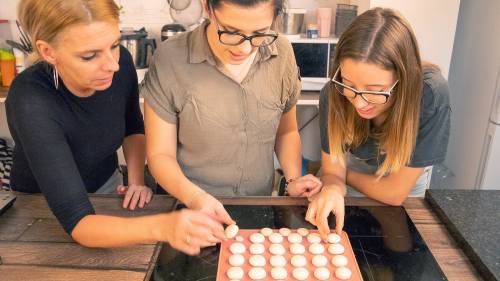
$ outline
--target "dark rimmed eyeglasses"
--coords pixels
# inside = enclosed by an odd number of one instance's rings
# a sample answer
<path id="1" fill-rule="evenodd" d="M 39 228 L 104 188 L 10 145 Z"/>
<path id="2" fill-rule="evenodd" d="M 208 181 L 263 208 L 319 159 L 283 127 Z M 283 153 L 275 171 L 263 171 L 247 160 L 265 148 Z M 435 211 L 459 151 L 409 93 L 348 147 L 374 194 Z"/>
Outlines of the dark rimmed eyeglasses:
<path id="1" fill-rule="evenodd" d="M 331 81 L 333 82 L 336 89 L 339 93 L 347 98 L 351 99 L 355 99 L 359 94 L 366 102 L 376 104 L 385 104 L 388 100 L 391 95 L 393 90 L 399 81 L 398 79 L 387 91 L 360 91 L 353 88 L 342 83 L 338 76 L 340 72 L 340 66 L 336 71 Z"/>
<path id="2" fill-rule="evenodd" d="M 253 47 L 260 47 L 267 46 L 273 43 L 278 37 L 278 33 L 272 33 L 256 34 L 249 36 L 247 36 L 238 32 L 235 32 L 223 30 L 222 31 L 214 12 L 211 8 L 211 12 L 214 18 L 217 29 L 218 37 L 221 44 L 232 46 L 236 46 L 241 44 L 245 41 L 248 40 Z"/>

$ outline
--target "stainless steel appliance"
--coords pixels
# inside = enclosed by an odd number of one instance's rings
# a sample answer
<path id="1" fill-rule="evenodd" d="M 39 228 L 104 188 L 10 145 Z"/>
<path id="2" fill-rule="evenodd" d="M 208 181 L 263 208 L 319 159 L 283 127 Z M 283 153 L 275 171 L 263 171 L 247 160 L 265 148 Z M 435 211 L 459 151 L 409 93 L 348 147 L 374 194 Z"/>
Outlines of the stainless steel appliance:
<path id="1" fill-rule="evenodd" d="M 183 25 L 174 23 L 172 24 L 167 24 L 162 27 L 161 32 L 161 41 L 164 41 L 171 37 L 175 35 L 186 31 L 186 30 Z"/>
<path id="2" fill-rule="evenodd" d="M 136 68 L 147 68 L 149 60 L 153 53 L 156 48 L 156 40 L 154 39 L 147 38 L 148 34 L 144 27 L 139 30 L 127 29 L 121 30 L 121 35 L 120 42 L 131 54 Z"/>

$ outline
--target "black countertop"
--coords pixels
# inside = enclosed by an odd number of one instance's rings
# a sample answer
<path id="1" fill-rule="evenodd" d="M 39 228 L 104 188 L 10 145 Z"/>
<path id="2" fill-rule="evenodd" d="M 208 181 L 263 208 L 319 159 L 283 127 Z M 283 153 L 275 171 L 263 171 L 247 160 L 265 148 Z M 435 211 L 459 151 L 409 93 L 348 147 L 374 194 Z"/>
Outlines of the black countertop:
<path id="1" fill-rule="evenodd" d="M 447 279 L 413 223 L 402 207 L 374 206 L 346 206 L 346 212 L 344 229 L 347 233 L 364 281 L 384 281 L 388 280 L 407 281 L 443 281 Z M 174 281 L 215 281 L 219 254 L 219 246 L 204 248 L 199 256 L 187 256 L 173 249 L 166 243 L 159 255 L 159 259 L 152 280 L 157 281 L 169 280 Z M 262 227 L 270 227 L 274 229 L 285 227 L 295 229 L 300 227 L 313 228 L 304 219 L 307 208 L 302 206 L 275 205 L 271 206 L 261 205 L 248 206 L 234 205 L 225 205 L 226 209 L 237 222 L 241 229 L 258 229 Z M 330 215 L 329 222 L 330 226 L 335 226 L 334 218 Z"/>
<path id="2" fill-rule="evenodd" d="M 426 194 L 426 199 L 434 210 L 438 215 L 457 242 L 485 280 L 500 280 L 500 240 L 498 236 L 500 233 L 500 190 L 439 190 L 428 190 Z"/>

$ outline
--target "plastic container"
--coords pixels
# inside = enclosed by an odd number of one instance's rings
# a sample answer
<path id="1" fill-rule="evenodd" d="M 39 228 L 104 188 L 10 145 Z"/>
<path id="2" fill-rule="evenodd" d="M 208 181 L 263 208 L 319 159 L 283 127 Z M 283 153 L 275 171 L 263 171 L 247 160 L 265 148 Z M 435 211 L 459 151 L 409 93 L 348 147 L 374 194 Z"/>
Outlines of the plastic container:
<path id="1" fill-rule="evenodd" d="M 318 32 L 319 37 L 323 38 L 327 38 L 330 37 L 330 30 L 332 14 L 332 8 L 318 8 L 317 11 L 317 23 L 319 31 Z"/>
<path id="2" fill-rule="evenodd" d="M 15 77 L 16 71 L 15 62 L 15 58 L 11 51 L 7 49 L 0 49 L 0 70 L 2 78 L 2 85 L 5 87 L 9 87 L 11 84 Z"/>

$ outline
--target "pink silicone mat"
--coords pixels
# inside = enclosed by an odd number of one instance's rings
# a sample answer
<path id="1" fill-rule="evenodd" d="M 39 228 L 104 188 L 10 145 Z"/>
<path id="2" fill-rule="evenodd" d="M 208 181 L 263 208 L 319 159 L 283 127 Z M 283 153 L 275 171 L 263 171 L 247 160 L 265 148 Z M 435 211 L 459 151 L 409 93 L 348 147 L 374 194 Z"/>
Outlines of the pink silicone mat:
<path id="1" fill-rule="evenodd" d="M 237 242 L 234 238 L 221 243 L 217 275 L 217 281 L 229 281 L 226 272 L 231 267 L 229 263 L 229 258 L 232 254 L 229 249 L 231 244 Z M 348 260 L 347 268 L 351 269 L 352 275 L 349 281 L 363 281 L 362 276 L 355 258 L 354 253 L 348 238 L 347 233 L 342 232 L 340 244 L 344 245 L 345 251 L 343 254 Z M 240 281 L 251 280 L 247 274 L 252 266 L 249 264 L 249 260 L 252 255 L 249 251 L 249 248 L 252 243 L 249 239 L 250 235 L 260 231 L 260 229 L 240 229 L 237 236 L 242 236 L 244 239 L 243 243 L 245 244 L 246 250 L 243 255 L 245 258 L 245 262 L 243 266 L 241 266 L 244 272 L 244 277 Z M 313 254 L 309 253 L 308 249 L 310 244 L 307 240 L 307 237 L 303 237 L 302 243 L 306 250 L 302 255 L 306 257 L 307 261 L 306 267 L 309 272 L 309 276 L 306 280 L 310 281 L 317 280 L 314 276 L 314 271 L 315 267 L 312 263 Z M 286 250 L 284 257 L 287 261 L 287 265 L 285 267 L 288 273 L 286 280 L 296 280 L 292 275 L 293 267 L 290 262 L 293 255 L 289 252 L 290 244 L 285 236 L 282 243 Z M 270 281 L 274 280 L 270 275 L 271 267 L 269 260 L 272 255 L 269 251 L 269 247 L 271 244 L 267 236 L 264 245 L 266 249 L 263 255 L 266 259 L 266 264 L 264 268 L 267 274 L 266 278 L 260 280 Z M 335 277 L 335 271 L 336 267 L 332 265 L 331 260 L 334 255 L 330 254 L 328 250 L 329 243 L 321 242 L 325 247 L 324 255 L 328 261 L 327 267 L 331 273 L 329 280 L 340 280 Z M 314 230 L 309 230 L 310 233 L 318 232 Z M 275 228 L 274 232 L 279 232 Z M 297 231 L 292 229 L 292 233 Z"/>

